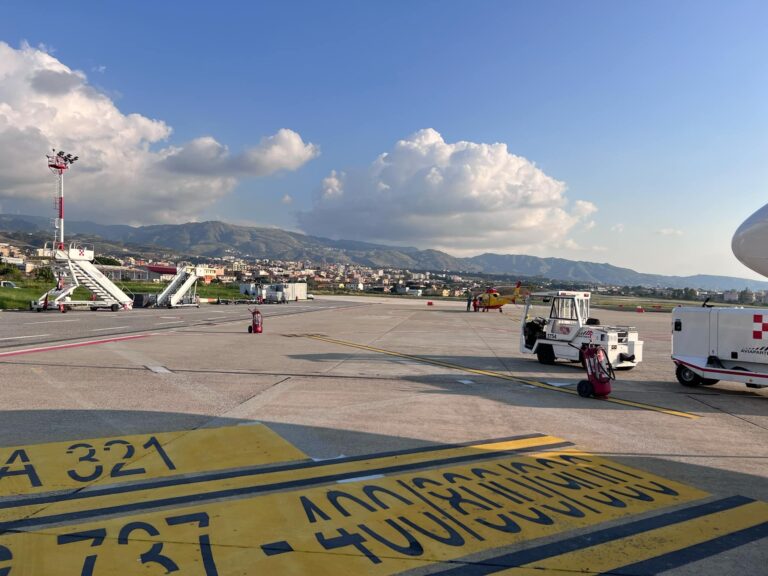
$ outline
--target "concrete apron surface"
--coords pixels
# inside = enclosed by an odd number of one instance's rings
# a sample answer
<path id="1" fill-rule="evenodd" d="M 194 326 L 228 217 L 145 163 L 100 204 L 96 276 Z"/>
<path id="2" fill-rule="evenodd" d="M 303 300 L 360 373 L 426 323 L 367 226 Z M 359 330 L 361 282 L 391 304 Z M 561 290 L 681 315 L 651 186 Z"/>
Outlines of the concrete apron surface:
<path id="1" fill-rule="evenodd" d="M 23 574 L 403 574 L 544 574 L 548 573 L 673 574 L 759 574 L 768 558 L 768 392 L 728 383 L 691 389 L 678 385 L 669 356 L 669 314 L 593 311 L 606 324 L 635 325 L 645 343 L 644 361 L 633 371 L 618 372 L 610 401 L 580 398 L 574 390 L 584 371 L 573 363 L 543 366 L 519 352 L 520 307 L 506 306 L 504 312 L 466 313 L 464 303 L 360 298 L 356 307 L 268 318 L 263 334 L 247 334 L 248 312 L 239 321 L 153 333 L 140 338 L 0 358 L 3 401 L 0 445 L 0 576 Z"/>

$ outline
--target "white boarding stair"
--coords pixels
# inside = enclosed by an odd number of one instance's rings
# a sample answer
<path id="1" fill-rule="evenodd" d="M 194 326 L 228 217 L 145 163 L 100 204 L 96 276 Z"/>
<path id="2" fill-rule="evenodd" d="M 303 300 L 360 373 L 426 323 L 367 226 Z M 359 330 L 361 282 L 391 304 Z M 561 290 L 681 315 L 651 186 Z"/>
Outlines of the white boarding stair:
<path id="1" fill-rule="evenodd" d="M 165 289 L 158 295 L 156 307 L 175 307 L 180 305 L 184 298 L 196 283 L 199 277 L 195 268 L 189 267 L 185 267 L 178 270 L 176 275 Z"/>
<path id="2" fill-rule="evenodd" d="M 61 275 L 61 290 L 58 286 L 50 290 L 39 299 L 38 304 L 42 307 L 46 307 L 46 300 L 48 308 L 55 308 L 61 305 L 72 304 L 68 297 L 73 293 L 78 286 L 82 286 L 89 290 L 96 298 L 90 302 L 81 302 L 80 304 L 92 303 L 93 305 L 108 306 L 116 305 L 122 308 L 128 309 L 132 308 L 132 299 L 96 268 L 89 260 L 64 259 L 66 273 Z"/>
<path id="3" fill-rule="evenodd" d="M 78 284 L 83 286 L 96 296 L 98 300 L 111 304 L 118 304 L 123 308 L 130 309 L 132 306 L 132 298 L 127 295 L 98 269 L 93 263 L 87 260 L 74 260 L 70 259 L 68 263 L 71 272 Z"/>
<path id="4" fill-rule="evenodd" d="M 51 289 L 39 299 L 38 304 L 41 306 L 45 305 L 47 298 L 47 306 L 50 308 L 55 308 L 65 301 L 66 298 L 71 295 L 77 287 L 77 283 L 72 284 L 64 284 L 60 290 L 58 287 Z"/>

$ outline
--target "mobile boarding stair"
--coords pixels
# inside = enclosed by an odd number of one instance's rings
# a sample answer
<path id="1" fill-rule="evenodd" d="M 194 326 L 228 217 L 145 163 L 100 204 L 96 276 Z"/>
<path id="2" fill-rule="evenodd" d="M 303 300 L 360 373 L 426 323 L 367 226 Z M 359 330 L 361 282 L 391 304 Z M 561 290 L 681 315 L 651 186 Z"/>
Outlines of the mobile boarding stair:
<path id="1" fill-rule="evenodd" d="M 67 250 L 59 248 L 44 248 L 44 255 L 52 258 L 54 262 L 54 272 L 58 277 L 57 286 L 44 294 L 36 301 L 30 301 L 30 309 L 39 311 L 49 309 L 59 309 L 62 313 L 75 307 L 87 307 L 93 310 L 108 308 L 114 311 L 132 309 L 132 298 L 126 294 L 99 270 L 92 262 L 94 258 L 94 251 L 92 247 L 86 247 L 77 243 L 72 243 Z M 72 300 L 71 295 L 80 285 L 92 293 L 91 300 Z"/>
<path id="2" fill-rule="evenodd" d="M 199 307 L 199 300 L 196 295 L 196 286 L 198 279 L 204 275 L 196 267 L 183 267 L 178 269 L 176 274 L 168 285 L 158 296 L 156 306 L 171 308 L 186 306 L 195 306 Z"/>

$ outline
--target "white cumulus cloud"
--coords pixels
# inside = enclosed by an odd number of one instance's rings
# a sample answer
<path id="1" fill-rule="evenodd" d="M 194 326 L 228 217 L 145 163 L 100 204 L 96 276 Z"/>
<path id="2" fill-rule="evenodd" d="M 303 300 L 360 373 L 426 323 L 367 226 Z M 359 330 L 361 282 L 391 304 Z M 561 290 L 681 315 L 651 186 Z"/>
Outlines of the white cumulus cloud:
<path id="1" fill-rule="evenodd" d="M 505 143 L 486 144 L 462 141 L 448 144 L 435 129 L 424 129 L 396 143 L 392 150 L 380 155 L 367 169 L 342 172 L 334 171 L 323 180 L 312 209 L 298 214 L 299 224 L 307 233 L 335 238 L 355 239 L 443 249 L 455 254 L 468 254 L 483 251 L 504 252 L 575 246 L 567 236 L 577 223 L 586 223 L 598 208 L 590 202 L 579 200 L 570 203 L 565 195 L 566 186 L 543 172 L 527 159 L 510 153 Z"/>
<path id="2" fill-rule="evenodd" d="M 53 194 L 54 182 L 46 168 L 44 154 L 55 147 L 78 155 L 80 159 L 67 177 L 66 195 L 68 206 L 79 217 L 111 222 L 140 223 L 179 222 L 196 219 L 203 211 L 232 190 L 242 178 L 266 176 L 282 170 L 296 170 L 320 153 L 315 145 L 304 142 L 298 133 L 286 128 L 261 139 L 257 145 L 236 153 L 210 136 L 203 136 L 181 145 L 167 144 L 173 130 L 163 121 L 136 114 L 124 114 L 107 95 L 91 86 L 84 72 L 71 69 L 44 49 L 22 45 L 18 50 L 0 41 L 0 166 L 0 200 L 6 210 L 29 210 Z"/>
<path id="3" fill-rule="evenodd" d="M 337 173 L 334 169 L 329 176 L 323 179 L 322 184 L 322 197 L 330 199 L 342 196 L 343 194 L 343 181 L 345 177 L 345 173 Z"/>

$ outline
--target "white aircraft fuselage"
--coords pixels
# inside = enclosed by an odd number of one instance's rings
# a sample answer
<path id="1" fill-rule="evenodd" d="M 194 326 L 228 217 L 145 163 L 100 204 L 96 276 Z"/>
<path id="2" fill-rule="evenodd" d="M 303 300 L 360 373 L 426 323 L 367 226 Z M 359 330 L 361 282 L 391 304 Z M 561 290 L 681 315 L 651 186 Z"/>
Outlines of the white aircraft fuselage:
<path id="1" fill-rule="evenodd" d="M 732 250 L 737 259 L 746 266 L 757 273 L 768 276 L 768 203 L 759 209 L 740 225 L 732 238 Z"/>

